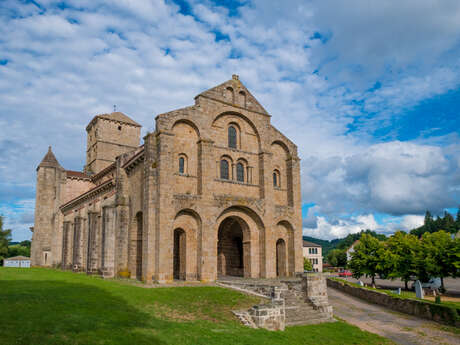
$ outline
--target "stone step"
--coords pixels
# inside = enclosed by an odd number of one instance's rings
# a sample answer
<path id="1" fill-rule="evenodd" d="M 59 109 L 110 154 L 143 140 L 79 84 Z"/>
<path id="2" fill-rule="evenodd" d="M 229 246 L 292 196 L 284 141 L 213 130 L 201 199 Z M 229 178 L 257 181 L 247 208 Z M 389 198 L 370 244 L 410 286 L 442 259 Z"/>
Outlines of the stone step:
<path id="1" fill-rule="evenodd" d="M 312 324 L 317 324 L 325 322 L 335 322 L 337 321 L 333 318 L 328 317 L 324 317 L 322 318 L 318 318 L 306 320 L 292 321 L 290 321 L 286 320 L 286 326 L 309 325 Z"/>
<path id="2" fill-rule="evenodd" d="M 301 304 L 297 305 L 285 305 L 285 308 L 286 310 L 291 309 L 311 310 L 314 310 L 313 306 L 312 306 L 308 304 Z"/>
<path id="3" fill-rule="evenodd" d="M 286 322 L 294 321 L 309 320 L 326 317 L 330 317 L 329 316 L 328 314 L 299 314 L 297 315 L 286 315 Z"/>

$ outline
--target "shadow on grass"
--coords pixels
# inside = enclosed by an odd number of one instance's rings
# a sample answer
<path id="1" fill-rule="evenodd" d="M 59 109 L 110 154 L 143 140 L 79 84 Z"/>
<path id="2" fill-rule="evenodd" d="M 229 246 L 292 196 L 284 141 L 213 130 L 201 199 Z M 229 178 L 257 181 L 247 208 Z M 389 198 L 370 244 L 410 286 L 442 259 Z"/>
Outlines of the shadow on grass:
<path id="1" fill-rule="evenodd" d="M 150 316 L 129 305 L 121 298 L 112 296 L 109 292 L 94 286 L 82 284 L 56 281 L 9 280 L 11 281 L 0 281 L 0 308 L 2 316 L 0 323 L 0 344 L 125 344 L 164 344 L 154 333 L 147 324 Z M 168 327 L 168 323 L 157 320 L 155 325 Z"/>

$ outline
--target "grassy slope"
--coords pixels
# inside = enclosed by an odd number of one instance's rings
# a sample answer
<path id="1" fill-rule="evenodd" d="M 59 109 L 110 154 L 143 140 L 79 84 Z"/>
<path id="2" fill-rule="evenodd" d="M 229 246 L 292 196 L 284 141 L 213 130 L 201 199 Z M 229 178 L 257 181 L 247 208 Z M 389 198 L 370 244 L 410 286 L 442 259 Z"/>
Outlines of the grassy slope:
<path id="1" fill-rule="evenodd" d="M 0 344 L 127 344 L 131 345 L 150 344 L 291 344 L 367 344 L 392 344 L 390 341 L 342 322 L 309 326 L 290 327 L 284 332 L 271 332 L 263 330 L 255 330 L 244 327 L 232 316 L 230 310 L 246 307 L 259 302 L 255 298 L 246 296 L 237 292 L 216 287 L 144 288 L 84 275 L 45 269 L 26 269 L 0 268 L 0 307 L 2 318 L 0 322 Z"/>

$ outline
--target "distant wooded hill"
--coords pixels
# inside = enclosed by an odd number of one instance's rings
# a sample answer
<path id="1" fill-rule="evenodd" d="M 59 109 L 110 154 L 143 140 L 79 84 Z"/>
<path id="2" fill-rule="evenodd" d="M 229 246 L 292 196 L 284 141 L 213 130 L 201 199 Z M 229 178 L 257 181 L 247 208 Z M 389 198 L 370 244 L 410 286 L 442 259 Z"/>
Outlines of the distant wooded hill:
<path id="1" fill-rule="evenodd" d="M 304 240 L 312 242 L 318 244 L 322 246 L 323 253 L 323 257 L 327 258 L 329 252 L 334 249 L 346 250 L 349 247 L 365 233 L 377 238 L 380 240 L 386 240 L 386 236 L 382 234 L 379 234 L 374 231 L 367 229 L 362 231 L 358 233 L 350 234 L 344 238 L 330 240 L 332 241 L 318 239 L 308 236 L 303 236 Z"/>
<path id="2" fill-rule="evenodd" d="M 419 237 L 423 235 L 423 233 L 428 232 L 433 233 L 442 230 L 451 233 L 457 233 L 460 229 L 460 206 L 455 219 L 450 213 L 445 212 L 443 216 L 438 216 L 435 220 L 428 210 L 425 215 L 424 225 L 411 230 L 410 233 Z M 317 244 L 321 245 L 323 249 L 323 257 L 327 262 L 328 254 L 333 250 L 337 250 L 344 251 L 351 246 L 352 243 L 361 238 L 362 234 L 366 233 L 381 240 L 386 240 L 386 236 L 382 234 L 379 234 L 374 231 L 367 229 L 369 230 L 363 230 L 359 233 L 351 234 L 344 238 L 330 240 L 332 241 L 318 239 L 310 236 L 303 236 L 303 239 Z M 334 257 L 336 253 L 331 253 L 330 260 Z M 344 263 L 342 261 L 339 265 Z"/>

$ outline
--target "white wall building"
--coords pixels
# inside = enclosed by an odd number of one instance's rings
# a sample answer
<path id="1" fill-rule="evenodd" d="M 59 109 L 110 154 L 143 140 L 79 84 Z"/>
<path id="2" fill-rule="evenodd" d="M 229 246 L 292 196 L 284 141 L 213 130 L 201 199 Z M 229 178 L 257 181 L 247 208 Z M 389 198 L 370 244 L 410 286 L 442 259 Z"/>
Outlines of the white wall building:
<path id="1" fill-rule="evenodd" d="M 349 262 L 350 261 L 352 257 L 352 253 L 354 252 L 354 248 L 359 242 L 359 240 L 357 240 L 347 249 L 346 253 L 347 257 L 347 262 Z"/>
<path id="2" fill-rule="evenodd" d="M 29 268 L 30 266 L 30 259 L 29 257 L 21 256 L 15 256 L 17 257 L 13 257 L 5 259 L 4 260 L 4 267 L 14 267 Z"/>
<path id="3" fill-rule="evenodd" d="M 323 265 L 322 248 L 320 245 L 304 240 L 303 241 L 303 257 L 307 259 L 312 263 L 313 271 L 318 272 L 322 272 L 323 270 Z"/>

